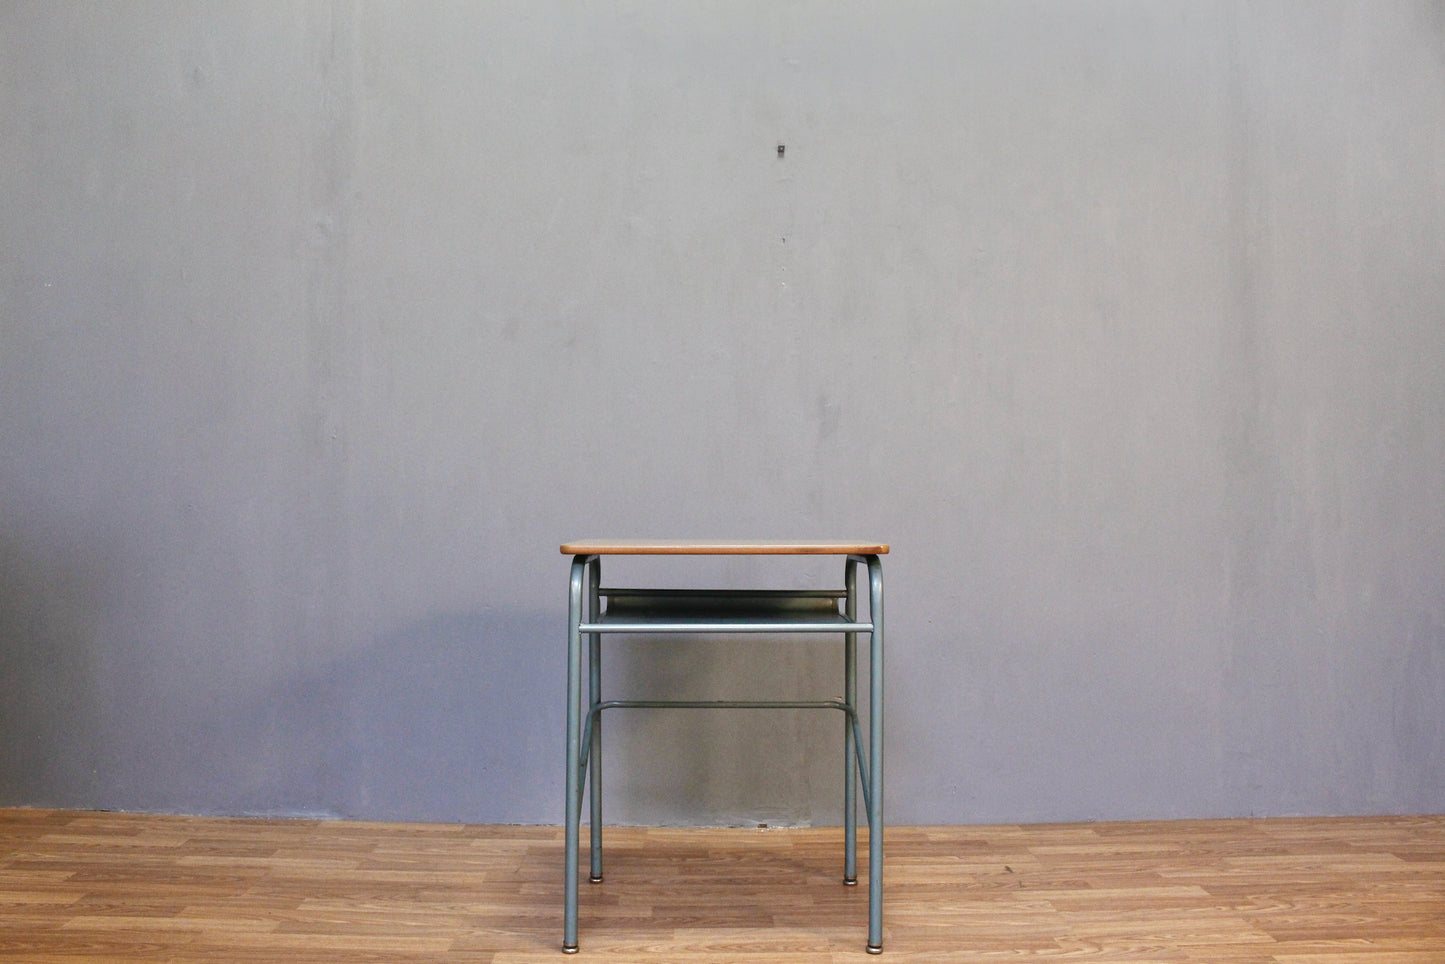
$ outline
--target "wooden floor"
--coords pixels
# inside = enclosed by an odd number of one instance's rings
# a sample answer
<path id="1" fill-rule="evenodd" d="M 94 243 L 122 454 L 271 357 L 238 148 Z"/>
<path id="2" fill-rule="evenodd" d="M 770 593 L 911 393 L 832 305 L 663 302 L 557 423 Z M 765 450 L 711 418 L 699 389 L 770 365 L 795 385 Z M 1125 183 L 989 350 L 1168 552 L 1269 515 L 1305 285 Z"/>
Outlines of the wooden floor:
<path id="1" fill-rule="evenodd" d="M 838 830 L 607 830 L 607 883 L 582 886 L 581 955 L 560 954 L 562 845 L 560 829 L 217 819 L 0 809 L 0 960 L 29 962 L 349 962 L 778 961 L 873 961 L 865 954 L 866 888 L 840 885 L 841 835 Z M 889 829 L 884 961 L 1176 961 L 1230 964 L 1441 964 L 1445 961 L 1445 817 L 1308 819 Z"/>

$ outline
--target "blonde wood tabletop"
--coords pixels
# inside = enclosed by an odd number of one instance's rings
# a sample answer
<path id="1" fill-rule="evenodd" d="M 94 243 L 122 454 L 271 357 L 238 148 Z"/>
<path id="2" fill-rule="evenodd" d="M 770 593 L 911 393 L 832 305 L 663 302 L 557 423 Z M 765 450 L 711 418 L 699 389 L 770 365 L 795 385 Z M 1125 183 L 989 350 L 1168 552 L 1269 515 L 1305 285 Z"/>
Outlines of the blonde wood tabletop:
<path id="1" fill-rule="evenodd" d="M 880 555 L 889 553 L 889 544 L 862 542 L 703 540 L 677 540 L 596 539 L 569 542 L 561 545 L 560 552 L 569 555 Z"/>

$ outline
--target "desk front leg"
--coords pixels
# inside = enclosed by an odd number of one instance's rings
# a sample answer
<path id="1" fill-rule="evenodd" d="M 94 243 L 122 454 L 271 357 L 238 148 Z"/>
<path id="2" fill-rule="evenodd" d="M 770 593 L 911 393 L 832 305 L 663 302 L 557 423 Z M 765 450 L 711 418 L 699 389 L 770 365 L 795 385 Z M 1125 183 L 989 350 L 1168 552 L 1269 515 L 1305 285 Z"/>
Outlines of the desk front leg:
<path id="1" fill-rule="evenodd" d="M 872 954 L 882 953 L 882 901 L 884 810 L 884 606 L 882 570 L 879 558 L 873 555 L 866 557 L 869 578 L 871 633 L 870 660 L 870 697 L 869 716 L 870 726 L 868 775 L 870 784 L 869 831 L 869 933 L 867 951 Z"/>
<path id="2" fill-rule="evenodd" d="M 564 930 L 563 951 L 571 954 L 577 952 L 578 882 L 581 806 L 581 754 L 583 710 L 581 681 L 582 637 L 580 630 L 583 616 L 584 594 L 588 565 L 588 557 L 575 556 L 571 569 L 569 604 L 567 652 L 566 756 L 566 805 L 564 839 L 565 852 L 564 911 Z"/>
<path id="3" fill-rule="evenodd" d="M 601 702 L 601 633 L 590 633 L 589 638 L 589 700 L 586 714 L 590 722 L 588 751 L 589 757 L 587 782 L 590 794 L 590 812 L 589 835 L 591 860 L 589 880 L 593 883 L 601 883 L 603 879 L 602 854 L 602 788 L 601 751 L 602 715 L 598 708 Z M 593 557 L 587 567 L 587 615 L 589 623 L 596 624 L 600 613 L 600 557 Z"/>
<path id="4" fill-rule="evenodd" d="M 857 884 L 857 750 L 854 740 L 855 715 L 857 711 L 857 676 L 856 633 L 849 632 L 844 636 L 844 702 L 848 709 L 843 719 L 845 768 L 844 781 L 844 823 L 845 853 L 844 884 L 851 886 Z M 850 557 L 845 564 L 845 619 L 855 623 L 857 614 L 857 559 Z"/>

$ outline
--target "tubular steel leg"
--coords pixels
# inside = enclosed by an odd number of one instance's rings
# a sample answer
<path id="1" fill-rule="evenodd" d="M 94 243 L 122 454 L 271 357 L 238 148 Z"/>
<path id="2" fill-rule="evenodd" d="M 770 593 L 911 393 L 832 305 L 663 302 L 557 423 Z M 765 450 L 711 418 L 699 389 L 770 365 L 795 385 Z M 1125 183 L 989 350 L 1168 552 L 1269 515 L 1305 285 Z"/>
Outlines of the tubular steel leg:
<path id="1" fill-rule="evenodd" d="M 564 915 L 563 951 L 571 954 L 577 952 L 578 882 L 581 793 L 580 780 L 581 714 L 581 637 L 580 628 L 583 611 L 583 590 L 587 559 L 577 555 L 572 563 L 569 600 L 566 727 L 566 781 Z"/>
<path id="2" fill-rule="evenodd" d="M 591 804 L 589 832 L 591 856 L 590 880 L 593 884 L 603 881 L 602 854 L 602 825 L 601 714 L 595 712 L 590 735 L 589 781 Z M 601 701 L 601 634 L 593 633 L 589 635 L 589 714 Z M 588 623 L 595 623 L 599 615 L 600 559 L 594 558 L 588 566 Z"/>
<path id="3" fill-rule="evenodd" d="M 870 785 L 868 816 L 869 822 L 869 933 L 867 949 L 870 954 L 882 953 L 882 902 L 884 810 L 883 806 L 884 740 L 884 616 L 883 583 L 881 564 L 877 556 L 867 556 L 870 594 L 870 617 L 872 624 L 870 655 L 869 758 L 868 774 Z"/>
<path id="4" fill-rule="evenodd" d="M 857 765 L 854 738 L 854 722 L 846 712 L 843 721 L 845 735 L 844 750 L 845 760 L 844 797 L 845 866 L 843 883 L 850 886 L 857 884 L 857 806 Z M 856 633 L 846 633 L 845 638 L 845 677 L 844 700 L 851 712 L 856 712 L 857 692 Z M 857 604 L 856 587 L 857 560 L 850 558 L 845 563 L 845 615 L 849 622 L 856 621 Z"/>

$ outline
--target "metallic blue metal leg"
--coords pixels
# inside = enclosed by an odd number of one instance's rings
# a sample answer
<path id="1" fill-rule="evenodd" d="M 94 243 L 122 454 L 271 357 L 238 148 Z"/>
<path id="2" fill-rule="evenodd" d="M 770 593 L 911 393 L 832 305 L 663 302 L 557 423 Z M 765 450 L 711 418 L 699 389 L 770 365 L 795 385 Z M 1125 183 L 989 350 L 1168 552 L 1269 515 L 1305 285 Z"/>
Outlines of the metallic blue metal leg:
<path id="1" fill-rule="evenodd" d="M 869 708 L 870 738 L 868 775 L 870 786 L 868 815 L 869 821 L 869 931 L 867 951 L 875 955 L 882 952 L 882 898 L 884 809 L 883 805 L 884 743 L 884 611 L 882 570 L 878 556 L 867 556 L 870 593 L 870 618 L 872 625 L 870 656 L 870 704 Z"/>
<path id="2" fill-rule="evenodd" d="M 590 736 L 589 784 L 591 809 L 589 831 L 591 856 L 590 881 L 599 884 L 603 879 L 602 856 L 602 826 L 601 713 L 595 713 Z M 594 713 L 601 700 L 601 634 L 593 633 L 589 635 L 589 714 Z M 588 566 L 588 623 L 595 623 L 599 615 L 600 558 L 594 557 Z"/>
<path id="3" fill-rule="evenodd" d="M 844 795 L 845 865 L 844 880 L 845 885 L 857 885 L 857 806 L 857 765 L 854 732 L 855 720 L 850 717 L 856 710 L 857 694 L 856 633 L 846 633 L 845 638 L 845 672 L 844 703 L 852 709 L 845 714 L 843 722 L 845 734 L 844 751 L 845 758 Z M 857 606 L 856 583 L 857 561 L 850 557 L 845 564 L 845 615 L 849 622 L 856 622 Z"/>
<path id="4" fill-rule="evenodd" d="M 566 728 L 566 806 L 564 840 L 565 853 L 564 910 L 564 952 L 573 953 L 577 952 L 578 878 L 581 792 L 580 779 L 581 721 L 581 634 L 579 630 L 583 613 L 583 593 L 587 559 L 577 555 L 572 563 L 569 600 Z"/>

